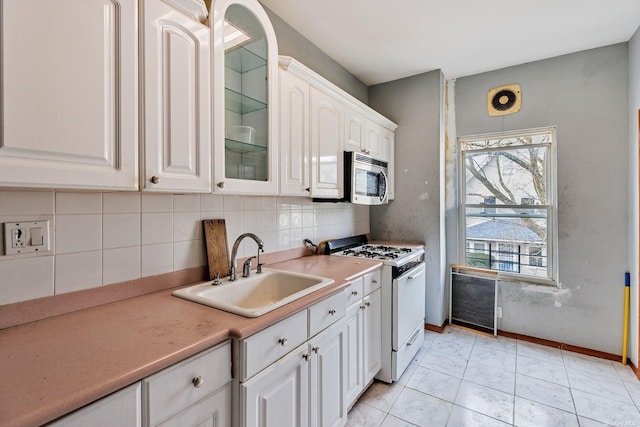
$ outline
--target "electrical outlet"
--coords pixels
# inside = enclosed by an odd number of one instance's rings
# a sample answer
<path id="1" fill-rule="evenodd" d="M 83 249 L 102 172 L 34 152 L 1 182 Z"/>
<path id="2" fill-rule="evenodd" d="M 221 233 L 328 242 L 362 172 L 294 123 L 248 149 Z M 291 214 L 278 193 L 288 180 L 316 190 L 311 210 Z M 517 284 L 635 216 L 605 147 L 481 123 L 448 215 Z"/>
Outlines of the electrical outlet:
<path id="1" fill-rule="evenodd" d="M 496 317 L 498 318 L 502 318 L 502 307 L 500 306 L 499 305 L 496 309 Z"/>
<path id="2" fill-rule="evenodd" d="M 34 253 L 50 252 L 49 237 L 49 221 L 22 221 L 16 222 L 4 223 L 4 255 L 16 255 Z"/>

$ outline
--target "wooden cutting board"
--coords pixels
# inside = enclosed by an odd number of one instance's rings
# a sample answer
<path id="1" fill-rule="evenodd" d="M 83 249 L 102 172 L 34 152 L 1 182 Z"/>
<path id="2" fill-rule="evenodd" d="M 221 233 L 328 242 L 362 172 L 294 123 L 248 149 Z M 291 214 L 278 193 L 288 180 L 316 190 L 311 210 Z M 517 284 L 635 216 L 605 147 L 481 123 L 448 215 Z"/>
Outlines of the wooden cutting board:
<path id="1" fill-rule="evenodd" d="M 225 219 L 212 219 L 203 221 L 207 252 L 209 272 L 209 279 L 212 280 L 219 276 L 221 278 L 229 276 L 230 262 L 228 251 L 228 246 Z"/>

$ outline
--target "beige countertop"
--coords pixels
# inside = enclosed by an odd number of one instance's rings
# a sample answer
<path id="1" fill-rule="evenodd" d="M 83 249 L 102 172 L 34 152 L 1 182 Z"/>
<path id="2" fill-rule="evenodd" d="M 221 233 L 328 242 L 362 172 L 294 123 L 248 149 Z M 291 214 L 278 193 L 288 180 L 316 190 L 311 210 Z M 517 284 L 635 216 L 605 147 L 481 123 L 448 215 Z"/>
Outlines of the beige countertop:
<path id="1" fill-rule="evenodd" d="M 258 318 L 246 318 L 174 297 L 171 289 L 123 300 L 0 330 L 0 426 L 34 426 L 46 423 L 230 338 L 244 338 L 346 287 L 352 278 L 374 270 L 383 264 L 378 261 L 342 257 L 308 256 L 269 265 L 269 268 L 299 272 L 327 277 L 335 280 L 334 284 Z"/>

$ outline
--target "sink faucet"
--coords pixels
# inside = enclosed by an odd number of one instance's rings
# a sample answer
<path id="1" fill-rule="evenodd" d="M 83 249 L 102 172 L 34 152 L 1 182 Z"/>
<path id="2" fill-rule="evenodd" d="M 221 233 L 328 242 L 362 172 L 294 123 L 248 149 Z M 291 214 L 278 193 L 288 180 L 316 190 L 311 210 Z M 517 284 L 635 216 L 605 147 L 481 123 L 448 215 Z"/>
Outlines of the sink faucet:
<path id="1" fill-rule="evenodd" d="M 261 265 L 259 261 L 259 256 L 261 251 L 264 252 L 263 248 L 264 244 L 262 240 L 256 235 L 252 233 L 244 233 L 239 236 L 234 243 L 231 254 L 230 281 L 235 281 L 237 278 L 237 252 L 240 244 L 242 240 L 246 237 L 250 237 L 257 243 L 258 247 L 257 261 L 259 272 L 261 269 Z M 245 271 L 244 273 L 248 273 L 245 267 Z"/>

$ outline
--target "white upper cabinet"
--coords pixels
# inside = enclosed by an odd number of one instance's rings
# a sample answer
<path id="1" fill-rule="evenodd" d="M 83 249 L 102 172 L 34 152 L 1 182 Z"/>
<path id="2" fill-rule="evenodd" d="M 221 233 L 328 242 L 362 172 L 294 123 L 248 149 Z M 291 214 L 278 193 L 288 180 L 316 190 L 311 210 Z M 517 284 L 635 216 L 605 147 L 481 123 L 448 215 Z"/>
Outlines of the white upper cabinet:
<path id="1" fill-rule="evenodd" d="M 343 194 L 343 147 L 344 105 L 334 98 L 313 87 L 310 89 L 311 101 L 310 141 L 311 147 L 311 193 L 313 197 L 323 197 L 340 198 Z"/>
<path id="2" fill-rule="evenodd" d="M 137 24 L 136 0 L 63 0 L 51 1 L 29 0 L 3 0 L 0 5 L 2 23 L 0 85 L 0 186 L 137 190 L 138 115 Z"/>
<path id="3" fill-rule="evenodd" d="M 345 115 L 345 129 L 346 133 L 345 138 L 345 151 L 364 152 L 365 122 L 364 115 L 361 113 L 349 108 L 346 108 Z"/>
<path id="4" fill-rule="evenodd" d="M 211 192 L 211 74 L 210 31 L 208 27 L 159 0 L 148 0 L 143 3 L 143 29 L 141 33 L 144 63 L 144 135 L 141 168 L 141 189 L 145 191 L 198 192 Z"/>
<path id="5" fill-rule="evenodd" d="M 280 130 L 281 134 L 280 185 L 280 194 L 310 196 L 316 198 L 343 198 L 344 151 L 362 152 L 378 159 L 391 162 L 393 146 L 394 132 L 398 126 L 294 59 L 287 56 L 279 56 L 280 74 Z M 389 171 L 393 170 L 393 165 L 389 164 Z"/>
<path id="6" fill-rule="evenodd" d="M 309 181 L 310 154 L 309 135 L 310 105 L 309 84 L 301 78 L 284 70 L 280 70 L 280 106 L 281 110 L 280 121 L 280 194 L 308 196 L 310 194 Z"/>
<path id="7" fill-rule="evenodd" d="M 240 194 L 278 194 L 278 132 L 279 128 L 277 44 L 274 30 L 264 10 L 256 0 L 218 0 L 213 3 L 212 17 L 213 49 L 214 118 L 214 163 L 215 191 Z"/>

